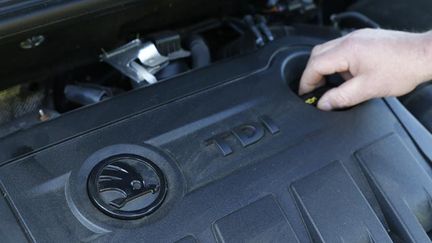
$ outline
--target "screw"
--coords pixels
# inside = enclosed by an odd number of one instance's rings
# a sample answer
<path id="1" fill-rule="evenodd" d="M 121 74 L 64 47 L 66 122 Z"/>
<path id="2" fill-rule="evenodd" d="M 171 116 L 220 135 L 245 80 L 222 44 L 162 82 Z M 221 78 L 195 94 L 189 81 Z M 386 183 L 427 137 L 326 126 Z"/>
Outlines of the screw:
<path id="1" fill-rule="evenodd" d="M 43 122 L 49 120 L 50 118 L 50 116 L 46 114 L 43 110 L 44 109 L 40 109 L 39 112 L 39 120 Z"/>

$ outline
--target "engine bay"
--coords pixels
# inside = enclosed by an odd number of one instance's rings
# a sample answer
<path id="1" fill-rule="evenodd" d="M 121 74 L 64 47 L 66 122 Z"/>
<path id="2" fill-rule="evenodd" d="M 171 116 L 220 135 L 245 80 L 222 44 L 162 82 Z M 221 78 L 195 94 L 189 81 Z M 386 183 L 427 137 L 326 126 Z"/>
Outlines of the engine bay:
<path id="1" fill-rule="evenodd" d="M 432 193 L 431 163 L 432 157 L 431 114 L 426 106 L 432 85 L 426 84 L 405 97 L 376 99 L 348 109 L 326 112 L 316 109 L 316 102 L 325 91 L 344 82 L 336 75 L 327 77 L 327 85 L 310 94 L 297 96 L 298 84 L 313 46 L 339 37 L 355 29 L 380 27 L 373 19 L 353 10 L 362 4 L 346 1 L 211 1 L 103 1 L 46 1 L 44 8 L 36 3 L 6 4 L 0 7 L 0 22 L 14 11 L 15 15 L 32 13 L 28 21 L 22 17 L 21 32 L 12 24 L 3 27 L 6 34 L 0 40 L 0 48 L 11 55 L 1 72 L 0 109 L 0 187 L 3 197 L 0 201 L 0 235 L 7 242 L 271 242 L 429 242 L 432 225 L 431 197 Z"/>

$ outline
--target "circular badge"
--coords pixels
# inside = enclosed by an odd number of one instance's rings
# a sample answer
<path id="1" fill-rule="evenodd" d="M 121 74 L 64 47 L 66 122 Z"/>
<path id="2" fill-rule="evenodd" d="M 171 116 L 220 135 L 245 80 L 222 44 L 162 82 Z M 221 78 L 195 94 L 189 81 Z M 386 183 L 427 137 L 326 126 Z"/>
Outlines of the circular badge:
<path id="1" fill-rule="evenodd" d="M 161 170 L 151 161 L 145 158 L 134 155 L 127 154 L 123 155 L 118 155 L 105 159 L 94 167 L 91 172 L 87 182 L 88 195 L 96 207 L 109 216 L 121 219 L 135 219 L 143 217 L 152 213 L 162 204 L 167 192 L 167 184 L 164 176 Z"/>

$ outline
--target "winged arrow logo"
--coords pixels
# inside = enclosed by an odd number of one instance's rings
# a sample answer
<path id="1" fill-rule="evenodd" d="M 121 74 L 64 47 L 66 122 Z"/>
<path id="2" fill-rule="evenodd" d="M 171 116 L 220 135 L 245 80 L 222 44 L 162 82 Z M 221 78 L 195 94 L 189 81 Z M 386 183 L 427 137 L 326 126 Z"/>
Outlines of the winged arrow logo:
<path id="1" fill-rule="evenodd" d="M 114 207 L 119 209 L 125 206 L 125 204 L 132 200 L 150 193 L 152 194 L 157 193 L 159 189 L 158 185 L 152 184 L 147 184 L 140 174 L 137 172 L 135 168 L 126 163 L 120 162 L 116 162 L 107 166 L 102 170 L 100 175 L 98 179 L 98 184 L 99 192 L 104 192 L 113 190 L 121 193 L 122 196 L 114 199 L 109 202 L 110 205 Z"/>

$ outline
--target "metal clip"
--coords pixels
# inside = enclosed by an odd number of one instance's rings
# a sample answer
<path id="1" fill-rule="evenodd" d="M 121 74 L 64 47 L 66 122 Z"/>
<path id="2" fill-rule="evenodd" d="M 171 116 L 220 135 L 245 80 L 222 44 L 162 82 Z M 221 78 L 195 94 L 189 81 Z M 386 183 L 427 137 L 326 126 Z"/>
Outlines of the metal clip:
<path id="1" fill-rule="evenodd" d="M 146 84 L 152 84 L 158 82 L 154 74 L 169 64 L 169 58 L 160 54 L 154 44 L 150 42 L 143 43 L 140 39 L 135 39 L 127 44 L 108 53 L 105 53 L 101 56 L 102 60 L 108 63 L 133 80 L 135 85 L 140 86 Z"/>

